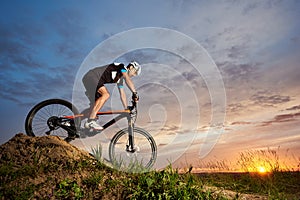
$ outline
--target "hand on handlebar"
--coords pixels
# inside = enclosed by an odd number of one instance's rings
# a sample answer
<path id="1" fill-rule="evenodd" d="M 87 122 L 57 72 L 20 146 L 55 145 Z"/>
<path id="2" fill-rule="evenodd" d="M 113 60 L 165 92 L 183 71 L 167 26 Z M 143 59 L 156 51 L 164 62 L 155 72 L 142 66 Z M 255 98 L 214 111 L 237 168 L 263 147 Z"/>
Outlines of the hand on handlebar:
<path id="1" fill-rule="evenodd" d="M 127 110 L 132 111 L 134 108 L 134 106 L 126 106 L 128 107 L 124 110 Z"/>
<path id="2" fill-rule="evenodd" d="M 138 102 L 139 101 L 139 97 L 137 93 L 138 92 L 133 92 L 132 95 L 132 99 L 134 102 Z"/>
<path id="3" fill-rule="evenodd" d="M 133 104 L 131 106 L 127 106 L 127 110 L 133 111 L 132 110 L 136 109 L 136 104 L 138 103 L 132 100 L 131 103 Z"/>

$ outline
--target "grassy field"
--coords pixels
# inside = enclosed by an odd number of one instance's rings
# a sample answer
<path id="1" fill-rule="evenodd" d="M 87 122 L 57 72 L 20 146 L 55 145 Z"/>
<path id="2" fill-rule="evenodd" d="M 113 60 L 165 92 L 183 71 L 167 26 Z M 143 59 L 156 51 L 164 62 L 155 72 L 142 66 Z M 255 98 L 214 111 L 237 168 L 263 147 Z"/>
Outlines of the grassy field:
<path id="1" fill-rule="evenodd" d="M 156 171 L 140 174 L 129 174 L 111 169 L 105 166 L 99 162 L 95 164 L 87 160 L 83 162 L 71 163 L 67 165 L 37 166 L 24 166 L 16 170 L 12 165 L 2 165 L 0 169 L 1 180 L 0 191 L 0 195 L 1 199 L 30 199 L 34 198 L 43 199 L 293 199 L 297 200 L 300 196 L 300 172 L 276 172 L 263 175 L 252 173 L 209 173 L 193 174 L 189 172 L 181 174 L 170 166 L 164 170 L 160 171 Z M 245 198 L 245 194 L 252 194 L 252 195 Z M 86 174 L 81 177 L 80 174 Z M 43 170 L 39 169 L 43 166 Z"/>
<path id="2" fill-rule="evenodd" d="M 19 136 L 12 141 L 0 147 L 0 199 L 110 199 L 185 199 L 285 199 L 300 200 L 300 174 L 299 170 L 289 171 L 281 171 L 279 165 L 270 172 L 260 173 L 253 172 L 233 173 L 202 173 L 194 174 L 191 167 L 180 173 L 170 165 L 166 169 L 159 171 L 153 171 L 142 173 L 128 173 L 113 169 L 104 165 L 101 161 L 101 147 L 92 151 L 96 155 L 93 157 L 58 139 L 49 137 L 45 138 L 29 138 L 26 136 Z"/>
<path id="3" fill-rule="evenodd" d="M 300 199 L 300 171 L 292 172 L 288 171 L 282 172 L 279 171 L 275 172 L 263 173 L 265 174 L 251 172 L 237 173 L 207 173 L 197 174 L 200 180 L 207 185 L 214 186 L 228 190 L 234 191 L 240 194 L 257 194 L 264 195 L 268 197 L 268 199 Z"/>

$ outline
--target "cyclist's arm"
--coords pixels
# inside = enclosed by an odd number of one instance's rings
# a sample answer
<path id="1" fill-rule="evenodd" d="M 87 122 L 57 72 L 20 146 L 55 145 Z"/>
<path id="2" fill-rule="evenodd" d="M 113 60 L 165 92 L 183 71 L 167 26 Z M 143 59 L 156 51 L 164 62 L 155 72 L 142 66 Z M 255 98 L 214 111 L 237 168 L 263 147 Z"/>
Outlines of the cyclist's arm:
<path id="1" fill-rule="evenodd" d="M 131 91 L 132 93 L 136 92 L 135 87 L 131 79 L 127 73 L 125 72 L 121 73 L 123 74 L 123 77 L 127 86 Z"/>
<path id="2" fill-rule="evenodd" d="M 127 103 L 126 94 L 123 87 L 123 79 L 122 77 L 119 83 L 117 83 L 117 84 L 120 96 L 121 101 L 124 107 L 124 109 L 127 109 Z"/>
<path id="3" fill-rule="evenodd" d="M 119 90 L 121 101 L 124 107 L 124 109 L 127 109 L 127 104 L 126 95 L 124 89 L 125 88 L 119 88 Z"/>

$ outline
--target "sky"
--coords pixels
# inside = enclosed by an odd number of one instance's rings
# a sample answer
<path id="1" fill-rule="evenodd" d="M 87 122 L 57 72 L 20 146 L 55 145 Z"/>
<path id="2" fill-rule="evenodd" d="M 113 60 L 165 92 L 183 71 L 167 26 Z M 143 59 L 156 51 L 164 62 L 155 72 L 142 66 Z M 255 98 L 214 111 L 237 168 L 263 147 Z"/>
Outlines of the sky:
<path id="1" fill-rule="evenodd" d="M 300 162 L 300 77 L 300 2 L 296 0 L 230 0 L 198 1 L 194 0 L 138 1 L 134 0 L 124 1 L 38 1 L 2 0 L 0 8 L 0 80 L 1 144 L 6 142 L 16 134 L 24 131 L 24 122 L 27 114 L 34 105 L 43 100 L 53 98 L 62 98 L 73 102 L 81 110 L 87 104 L 82 87 L 81 78 L 85 72 L 94 67 L 117 61 L 126 62 L 135 59 L 143 65 L 142 74 L 133 79 L 140 96 L 138 125 L 152 134 L 158 146 L 158 158 L 155 168 L 163 168 L 170 162 L 175 166 L 181 167 L 192 165 L 196 168 L 215 160 L 233 164 L 243 152 L 276 150 L 287 166 L 295 168 Z M 87 147 L 99 139 L 105 148 L 112 133 L 108 132 L 73 144 Z M 118 108 L 120 104 L 115 87 L 107 86 L 113 96 L 103 109 Z"/>

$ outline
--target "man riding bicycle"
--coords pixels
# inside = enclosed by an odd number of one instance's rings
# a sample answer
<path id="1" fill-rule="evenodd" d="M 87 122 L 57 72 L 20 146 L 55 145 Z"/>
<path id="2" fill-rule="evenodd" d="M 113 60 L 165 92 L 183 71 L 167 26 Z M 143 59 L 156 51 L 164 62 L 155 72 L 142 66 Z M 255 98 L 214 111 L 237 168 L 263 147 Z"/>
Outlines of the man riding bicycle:
<path id="1" fill-rule="evenodd" d="M 90 101 L 90 107 L 88 115 L 88 119 L 85 124 L 84 123 L 85 128 L 90 128 L 100 132 L 104 128 L 98 124 L 96 120 L 96 116 L 98 111 L 102 108 L 105 102 L 109 99 L 110 95 L 107 89 L 104 84 L 116 83 L 118 87 L 119 92 L 121 101 L 125 109 L 127 109 L 127 104 L 126 95 L 123 86 L 124 81 L 132 93 L 132 99 L 138 102 L 139 98 L 134 85 L 131 78 L 141 73 L 141 67 L 136 61 L 132 61 L 126 66 L 122 63 L 113 63 L 105 66 L 99 67 L 92 69 L 85 74 L 82 81 L 86 90 L 86 94 Z"/>

